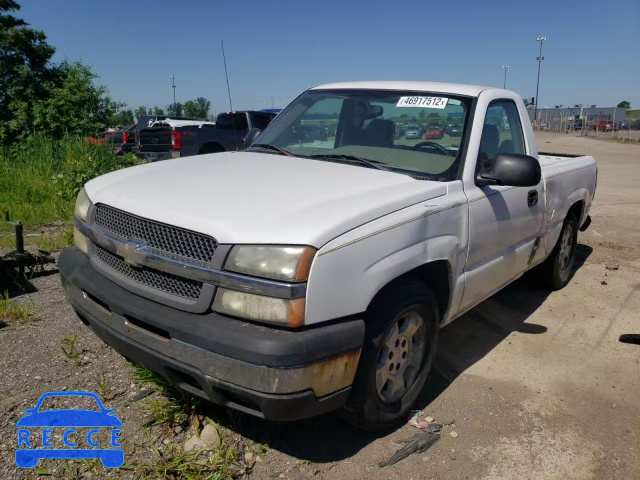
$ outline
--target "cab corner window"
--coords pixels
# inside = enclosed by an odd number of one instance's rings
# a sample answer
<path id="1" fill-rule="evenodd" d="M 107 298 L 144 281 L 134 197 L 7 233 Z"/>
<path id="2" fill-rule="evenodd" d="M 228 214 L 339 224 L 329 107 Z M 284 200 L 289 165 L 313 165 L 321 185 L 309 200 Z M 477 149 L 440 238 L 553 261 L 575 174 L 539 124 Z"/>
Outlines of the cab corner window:
<path id="1" fill-rule="evenodd" d="M 480 161 L 492 160 L 499 154 L 526 154 L 522 128 L 517 108 L 514 102 L 510 101 L 498 101 L 490 103 L 485 119 L 482 135 L 480 149 Z"/>

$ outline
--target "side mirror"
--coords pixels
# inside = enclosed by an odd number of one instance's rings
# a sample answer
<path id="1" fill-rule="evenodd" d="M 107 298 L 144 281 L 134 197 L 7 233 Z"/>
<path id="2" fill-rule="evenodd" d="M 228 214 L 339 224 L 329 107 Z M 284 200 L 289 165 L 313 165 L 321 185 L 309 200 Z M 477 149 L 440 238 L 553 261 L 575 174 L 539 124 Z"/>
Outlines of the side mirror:
<path id="1" fill-rule="evenodd" d="M 252 143 L 254 143 L 260 134 L 261 134 L 262 130 L 257 128 L 251 128 L 247 133 L 247 134 L 244 138 L 244 146 L 245 148 L 249 147 Z"/>
<path id="2" fill-rule="evenodd" d="M 541 169 L 539 161 L 535 158 L 531 156 L 519 154 L 498 154 L 494 160 L 480 160 L 481 167 L 476 178 L 476 184 L 479 186 L 490 185 L 511 186 L 526 187 L 538 185 L 541 178 Z"/>

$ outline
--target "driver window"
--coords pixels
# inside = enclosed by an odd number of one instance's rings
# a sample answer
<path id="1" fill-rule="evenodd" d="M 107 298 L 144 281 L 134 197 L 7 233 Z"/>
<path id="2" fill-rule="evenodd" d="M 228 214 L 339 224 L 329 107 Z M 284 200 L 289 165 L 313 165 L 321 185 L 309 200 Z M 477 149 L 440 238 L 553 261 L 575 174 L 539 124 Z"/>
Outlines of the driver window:
<path id="1" fill-rule="evenodd" d="M 480 160 L 493 160 L 497 154 L 504 153 L 525 154 L 524 139 L 518 111 L 514 102 L 505 100 L 491 103 L 488 108 L 483 129 L 480 148 Z"/>

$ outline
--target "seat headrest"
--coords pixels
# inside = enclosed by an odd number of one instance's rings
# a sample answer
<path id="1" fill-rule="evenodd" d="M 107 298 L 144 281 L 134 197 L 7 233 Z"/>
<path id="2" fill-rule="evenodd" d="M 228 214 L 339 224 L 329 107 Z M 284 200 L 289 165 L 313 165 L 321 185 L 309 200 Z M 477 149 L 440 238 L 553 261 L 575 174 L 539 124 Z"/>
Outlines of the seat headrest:
<path id="1" fill-rule="evenodd" d="M 485 153 L 487 157 L 491 159 L 495 157 L 498 152 L 498 148 L 499 142 L 500 137 L 498 128 L 494 125 L 490 124 L 485 124 L 483 130 L 480 149 L 481 155 Z"/>
<path id="2" fill-rule="evenodd" d="M 378 119 L 373 119 L 367 127 L 365 140 L 368 146 L 389 146 L 393 145 L 396 129 L 395 124 L 392 120 Z"/>

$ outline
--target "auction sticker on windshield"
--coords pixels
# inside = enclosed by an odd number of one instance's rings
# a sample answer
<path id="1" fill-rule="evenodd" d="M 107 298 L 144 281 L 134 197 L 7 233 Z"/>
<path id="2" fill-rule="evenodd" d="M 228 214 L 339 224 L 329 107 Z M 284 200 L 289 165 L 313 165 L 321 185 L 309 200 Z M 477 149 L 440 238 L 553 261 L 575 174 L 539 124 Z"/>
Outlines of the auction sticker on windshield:
<path id="1" fill-rule="evenodd" d="M 444 109 L 447 104 L 448 98 L 442 97 L 418 96 L 402 96 L 399 100 L 396 106 L 399 107 L 414 107 L 431 108 Z"/>

